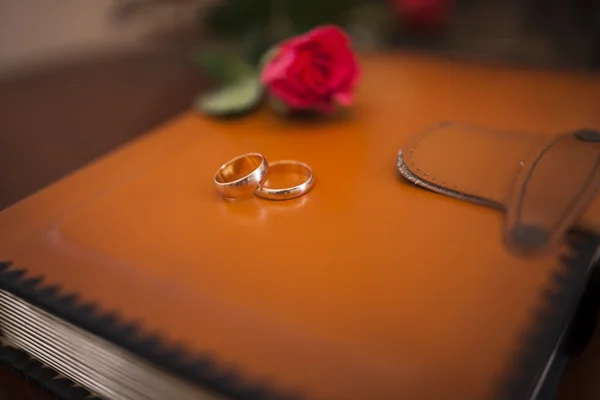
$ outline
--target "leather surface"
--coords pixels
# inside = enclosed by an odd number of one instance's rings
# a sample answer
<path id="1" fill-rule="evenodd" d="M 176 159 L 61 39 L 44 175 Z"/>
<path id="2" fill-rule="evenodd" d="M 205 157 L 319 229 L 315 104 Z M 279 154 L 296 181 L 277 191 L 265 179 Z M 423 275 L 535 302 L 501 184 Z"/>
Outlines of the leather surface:
<path id="1" fill-rule="evenodd" d="M 562 239 L 567 230 L 577 225 L 587 227 L 598 225 L 596 212 L 585 214 L 587 207 L 598 207 L 592 204 L 600 182 L 600 142 L 589 140 L 583 140 L 578 137 L 578 132 L 594 132 L 581 130 L 554 136 L 521 132 L 496 131 L 468 125 L 445 123 L 418 134 L 407 143 L 399 156 L 400 172 L 410 180 L 440 193 L 502 209 L 506 212 L 505 240 L 512 250 L 522 252 L 540 251 Z"/>
<path id="2" fill-rule="evenodd" d="M 251 376 L 317 399 L 491 398 L 508 367 L 515 364 L 520 335 L 530 327 L 534 310 L 542 306 L 541 293 L 549 288 L 565 248 L 561 242 L 536 258 L 521 258 L 507 251 L 502 240 L 503 217 L 498 212 L 426 191 L 399 180 L 394 166 L 398 151 L 417 133 L 441 121 L 462 121 L 503 131 L 558 132 L 581 126 L 600 127 L 600 82 L 599 78 L 471 66 L 414 57 L 364 56 L 364 79 L 352 114 L 325 121 L 285 122 L 267 111 L 236 122 L 213 121 L 188 113 L 10 208 L 0 214 L 0 254 L 14 263 L 99 303 L 199 352 L 207 351 Z M 259 151 L 269 159 L 296 159 L 310 164 L 316 176 L 315 188 L 303 198 L 279 203 L 256 199 L 230 203 L 220 200 L 212 184 L 213 173 L 227 159 L 249 151 Z M 467 140 L 444 150 L 466 155 Z"/>

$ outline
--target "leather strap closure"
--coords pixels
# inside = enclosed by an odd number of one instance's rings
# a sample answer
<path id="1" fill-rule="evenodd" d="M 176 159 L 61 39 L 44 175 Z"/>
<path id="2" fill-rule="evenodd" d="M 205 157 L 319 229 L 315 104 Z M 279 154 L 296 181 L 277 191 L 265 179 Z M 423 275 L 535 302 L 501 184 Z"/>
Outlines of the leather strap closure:
<path id="1" fill-rule="evenodd" d="M 505 241 L 510 250 L 523 254 L 542 251 L 562 239 L 567 230 L 580 223 L 586 210 L 597 202 L 596 192 L 600 183 L 600 132 L 588 129 L 555 136 L 518 132 L 494 131 L 467 125 L 444 123 L 413 137 L 399 153 L 398 168 L 402 176 L 418 185 L 442 194 L 500 209 L 506 212 L 504 232 Z M 583 224 L 587 226 L 600 226 L 600 220 Z M 592 212 L 587 214 L 600 217 L 600 213 Z"/>
<path id="2" fill-rule="evenodd" d="M 554 138 L 531 159 L 526 162 L 523 169 L 517 178 L 513 192 L 508 204 L 506 224 L 506 239 L 511 247 L 525 252 L 540 250 L 563 237 L 567 230 L 574 226 L 596 193 L 600 179 L 600 153 L 598 147 L 580 139 L 574 134 L 566 134 Z"/>

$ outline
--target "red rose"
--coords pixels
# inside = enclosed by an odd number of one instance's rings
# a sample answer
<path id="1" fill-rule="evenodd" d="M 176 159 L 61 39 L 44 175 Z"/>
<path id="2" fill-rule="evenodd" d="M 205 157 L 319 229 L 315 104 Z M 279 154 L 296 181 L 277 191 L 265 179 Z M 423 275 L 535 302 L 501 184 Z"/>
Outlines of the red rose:
<path id="1" fill-rule="evenodd" d="M 353 91 L 359 78 L 360 72 L 356 58 L 350 46 L 350 40 L 343 31 L 334 26 L 324 26 L 315 29 L 305 34 L 287 40 L 280 44 L 275 56 L 264 66 L 261 79 L 272 95 L 293 109 L 313 109 L 329 112 L 333 109 L 335 102 L 348 107 L 353 101 Z"/>

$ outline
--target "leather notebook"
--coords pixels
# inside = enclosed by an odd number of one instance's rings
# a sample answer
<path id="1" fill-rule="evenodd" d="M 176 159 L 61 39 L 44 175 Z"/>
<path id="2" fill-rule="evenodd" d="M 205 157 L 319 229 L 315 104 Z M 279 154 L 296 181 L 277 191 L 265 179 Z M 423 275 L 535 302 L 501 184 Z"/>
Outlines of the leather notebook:
<path id="1" fill-rule="evenodd" d="M 536 399 L 547 366 L 564 335 L 589 276 L 598 245 L 598 144 L 600 81 L 597 77 L 469 65 L 417 57 L 367 56 L 363 58 L 364 79 L 351 112 L 314 120 L 285 120 L 265 111 L 240 120 L 216 121 L 188 112 L 0 213 L 0 256 L 4 261 L 0 275 L 0 327 L 5 348 L 3 359 L 66 398 L 85 398 L 91 394 L 107 399 Z M 216 194 L 212 175 L 225 160 L 247 152 L 261 152 L 268 160 L 295 159 L 311 165 L 316 179 L 314 189 L 298 199 L 278 203 L 254 197 L 227 203 Z M 41 377 L 47 366 L 56 372 L 50 379 Z"/>

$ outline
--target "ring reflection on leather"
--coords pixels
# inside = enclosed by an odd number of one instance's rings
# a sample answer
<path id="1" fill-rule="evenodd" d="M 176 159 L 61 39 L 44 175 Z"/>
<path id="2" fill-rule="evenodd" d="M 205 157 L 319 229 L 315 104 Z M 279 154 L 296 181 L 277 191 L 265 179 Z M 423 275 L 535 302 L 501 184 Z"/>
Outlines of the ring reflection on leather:
<path id="1" fill-rule="evenodd" d="M 214 182 L 220 195 L 228 199 L 232 199 L 251 195 L 258 187 L 260 183 L 265 177 L 266 172 L 268 168 L 268 163 L 264 157 L 258 153 L 248 153 L 229 160 L 219 168 L 214 177 Z"/>
<path id="2" fill-rule="evenodd" d="M 312 169 L 306 164 L 298 161 L 288 160 L 270 162 L 266 177 L 260 182 L 255 192 L 256 195 L 262 198 L 270 200 L 289 200 L 303 195 L 309 192 L 312 188 L 314 184 L 314 177 Z"/>

